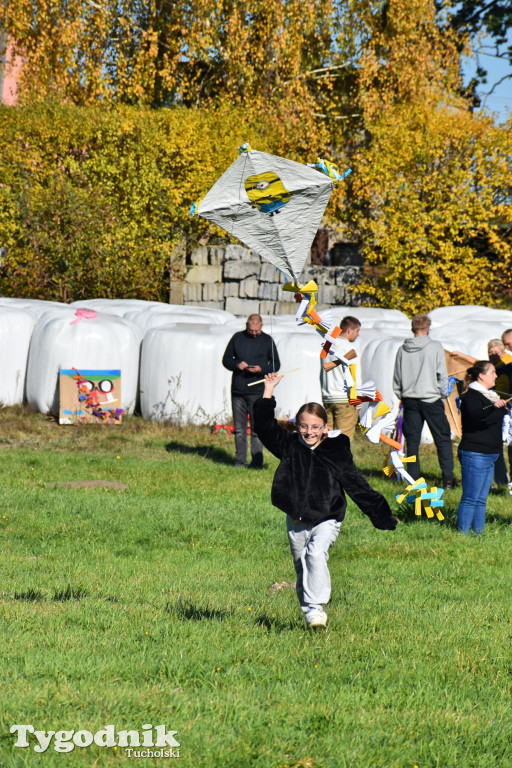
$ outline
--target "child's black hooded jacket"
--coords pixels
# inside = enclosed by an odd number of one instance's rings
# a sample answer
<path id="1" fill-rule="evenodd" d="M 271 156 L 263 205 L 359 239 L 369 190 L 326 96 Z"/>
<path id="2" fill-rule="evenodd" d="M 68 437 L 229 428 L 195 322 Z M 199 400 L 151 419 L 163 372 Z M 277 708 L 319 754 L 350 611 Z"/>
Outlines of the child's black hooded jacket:
<path id="1" fill-rule="evenodd" d="M 274 397 L 257 399 L 254 404 L 254 428 L 263 445 L 280 460 L 273 482 L 271 496 L 272 503 L 293 518 L 309 524 L 317 524 L 327 519 L 344 520 L 346 508 L 345 491 L 368 517 L 376 528 L 394 531 L 397 523 L 385 498 L 371 487 L 354 464 L 350 449 L 350 442 L 346 435 L 325 439 L 313 450 L 301 442 L 297 434 L 293 434 L 280 427 L 274 417 L 275 401 Z"/>

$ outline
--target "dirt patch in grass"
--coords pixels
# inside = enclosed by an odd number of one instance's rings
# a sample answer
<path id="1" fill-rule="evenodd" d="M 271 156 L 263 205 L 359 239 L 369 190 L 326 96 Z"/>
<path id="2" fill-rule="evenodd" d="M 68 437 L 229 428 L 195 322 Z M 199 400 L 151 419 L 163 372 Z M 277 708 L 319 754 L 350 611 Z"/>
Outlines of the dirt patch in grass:
<path id="1" fill-rule="evenodd" d="M 289 583 L 285 581 L 280 582 L 274 582 L 270 588 L 269 587 L 269 592 L 274 593 L 282 590 L 289 589 L 295 590 L 297 584 L 293 583 Z"/>
<path id="2" fill-rule="evenodd" d="M 122 491 L 128 489 L 128 485 L 114 481 L 98 480 L 87 480 L 83 481 L 73 481 L 54 483 L 47 483 L 46 487 L 50 488 L 57 487 L 66 487 L 74 489 L 87 488 L 111 488 Z"/>

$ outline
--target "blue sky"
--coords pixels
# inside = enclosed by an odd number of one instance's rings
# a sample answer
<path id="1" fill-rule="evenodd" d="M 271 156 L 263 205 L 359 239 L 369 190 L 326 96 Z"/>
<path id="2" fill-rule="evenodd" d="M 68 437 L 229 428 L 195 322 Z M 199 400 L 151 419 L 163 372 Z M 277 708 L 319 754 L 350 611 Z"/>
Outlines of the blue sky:
<path id="1" fill-rule="evenodd" d="M 488 73 L 487 78 L 488 82 L 479 86 L 477 90 L 482 100 L 482 106 L 488 110 L 496 113 L 500 122 L 504 121 L 507 117 L 507 107 L 512 114 L 512 78 L 505 80 L 497 86 L 491 95 L 487 96 L 494 83 L 500 80 L 505 74 L 512 74 L 512 68 L 508 61 L 499 59 L 491 55 L 493 51 L 492 41 L 488 39 L 481 42 L 477 47 L 480 64 Z M 464 59 L 463 69 L 467 83 L 476 71 L 476 55 L 470 59 Z M 512 40 L 512 33 L 510 39 Z"/>

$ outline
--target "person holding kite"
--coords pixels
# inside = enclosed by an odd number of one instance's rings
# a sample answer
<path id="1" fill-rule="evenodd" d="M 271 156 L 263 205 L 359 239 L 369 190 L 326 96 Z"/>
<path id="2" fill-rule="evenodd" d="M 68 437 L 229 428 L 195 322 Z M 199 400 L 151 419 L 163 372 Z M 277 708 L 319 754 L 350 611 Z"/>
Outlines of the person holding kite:
<path id="1" fill-rule="evenodd" d="M 344 357 L 348 354 L 350 365 L 339 365 L 332 369 L 333 363 L 320 363 L 320 381 L 322 397 L 322 402 L 327 413 L 330 428 L 339 429 L 352 440 L 359 420 L 359 411 L 349 403 L 350 390 L 352 385 L 360 386 L 362 382 L 360 362 L 354 344 L 359 335 L 361 324 L 357 318 L 352 316 L 345 316 L 339 323 L 341 332 L 337 338 L 338 342 L 338 353 Z M 351 374 L 355 371 L 354 382 Z"/>
<path id="2" fill-rule="evenodd" d="M 272 373 L 265 376 L 264 393 L 254 404 L 255 429 L 264 446 L 280 460 L 273 482 L 271 496 L 273 505 L 286 513 L 288 538 L 297 578 L 296 592 L 308 628 L 326 627 L 327 616 L 323 607 L 330 601 L 331 581 L 327 564 L 329 547 L 336 541 L 347 506 L 345 491 L 370 519 L 374 527 L 383 530 L 395 530 L 397 523 L 385 498 L 371 487 L 355 465 L 350 450 L 350 440 L 338 430 L 329 433 L 326 410 L 319 403 L 306 403 L 299 410 L 296 417 L 296 433 L 292 433 L 278 425 L 274 415 L 276 403 L 273 394 L 274 389 L 282 378 L 282 374 Z"/>

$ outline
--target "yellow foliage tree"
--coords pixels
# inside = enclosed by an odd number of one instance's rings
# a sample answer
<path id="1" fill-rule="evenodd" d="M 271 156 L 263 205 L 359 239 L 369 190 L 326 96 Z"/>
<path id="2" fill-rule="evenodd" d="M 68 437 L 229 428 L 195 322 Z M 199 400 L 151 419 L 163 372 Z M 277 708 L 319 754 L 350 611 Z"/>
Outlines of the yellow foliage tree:
<path id="1" fill-rule="evenodd" d="M 104 228 L 95 224 L 102 210 L 86 219 L 110 253 L 122 253 L 126 276 L 122 288 L 141 295 L 160 296 L 177 238 L 187 235 L 198 240 L 206 225 L 187 219 L 189 203 L 201 196 L 232 161 L 238 144 L 247 139 L 255 147 L 305 162 L 322 155 L 353 168 L 353 175 L 334 193 L 324 221 L 333 227 L 343 224 L 362 245 L 367 271 L 358 291 L 375 303 L 414 311 L 452 302 L 482 302 L 508 285 L 510 250 L 510 126 L 498 126 L 491 118 L 472 116 L 461 92 L 460 47 L 436 0 L 281 0 L 274 3 L 215 0 L 148 0 L 0 0 L 2 23 L 23 59 L 21 101 L 64 104 L 53 127 L 46 116 L 39 128 L 31 119 L 4 116 L 2 125 L 8 146 L 14 131 L 16 152 L 20 135 L 29 149 L 4 161 L 4 175 L 15 174 L 0 191 L 6 215 L 0 227 L 1 242 L 26 265 L 35 246 L 21 224 L 50 216 L 52 193 L 69 203 L 70 221 L 85 204 L 84 190 L 91 186 L 100 200 L 112 200 Z M 16 191 L 23 173 L 28 174 L 31 196 L 21 203 Z M 104 268 L 109 290 L 115 291 L 114 272 Z M 77 292 L 59 278 L 62 296 Z M 143 284 L 144 274 L 151 275 L 151 288 Z"/>
<path id="2" fill-rule="evenodd" d="M 442 25 L 431 0 L 389 0 L 385 22 L 378 17 L 361 60 L 360 81 L 360 101 L 368 142 L 355 154 L 351 227 L 362 242 L 367 278 L 355 289 L 369 297 L 370 303 L 396 307 L 411 313 L 425 311 L 441 305 L 496 302 L 504 287 L 509 287 L 512 223 L 510 208 L 512 157 L 512 135 L 509 126 L 498 126 L 490 116 L 475 117 L 461 96 L 458 57 L 452 30 Z"/>
<path id="3" fill-rule="evenodd" d="M 242 107 L 251 119 L 264 123 L 279 139 L 280 146 L 291 154 L 311 149 L 311 145 L 328 146 L 334 124 L 326 118 L 346 116 L 350 109 L 348 92 L 352 77 L 349 67 L 354 50 L 352 30 L 343 23 L 345 3 L 334 0 L 280 0 L 272 4 L 262 0 L 226 2 L 222 0 L 192 0 L 173 2 L 155 0 L 19 0 L 15 3 L 0 0 L 3 10 L 2 23 L 23 62 L 20 90 L 22 101 L 55 99 L 79 105 L 89 105 L 104 101 L 159 107 L 183 106 L 209 108 L 228 104 Z"/>
<path id="4" fill-rule="evenodd" d="M 182 108 L 154 110 L 123 106 L 106 108 L 50 104 L 13 109 L 0 106 L 0 141 L 3 151 L 0 167 L 0 242 L 4 250 L 0 271 L 0 292 L 9 295 L 69 301 L 96 295 L 164 300 L 168 297 L 169 278 L 183 269 L 181 259 L 175 247 L 183 238 L 199 238 L 206 227 L 189 216 L 189 207 L 215 180 L 221 170 L 234 159 L 237 144 L 247 139 L 265 147 L 266 139 L 255 131 L 237 109 L 223 109 L 204 111 Z"/>

